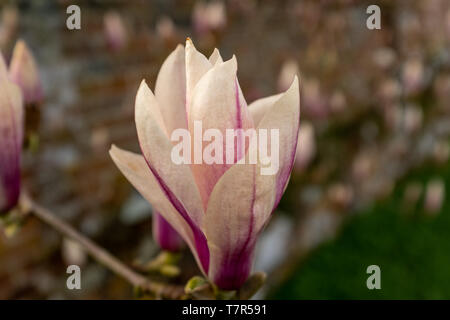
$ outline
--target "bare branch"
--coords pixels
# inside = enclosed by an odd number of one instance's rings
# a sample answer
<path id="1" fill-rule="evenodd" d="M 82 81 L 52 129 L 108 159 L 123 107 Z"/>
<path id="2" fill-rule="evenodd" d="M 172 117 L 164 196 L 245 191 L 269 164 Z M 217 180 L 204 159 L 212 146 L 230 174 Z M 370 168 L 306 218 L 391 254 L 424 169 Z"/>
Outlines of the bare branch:
<path id="1" fill-rule="evenodd" d="M 179 299 L 184 295 L 184 291 L 183 287 L 157 282 L 151 281 L 141 274 L 137 273 L 97 244 L 77 231 L 71 226 L 59 218 L 49 210 L 36 203 L 25 193 L 23 193 L 20 200 L 20 205 L 26 214 L 32 214 L 56 230 L 64 236 L 70 238 L 78 243 L 96 260 L 112 271 L 126 280 L 136 288 L 153 293 L 156 297 L 172 299 Z"/>

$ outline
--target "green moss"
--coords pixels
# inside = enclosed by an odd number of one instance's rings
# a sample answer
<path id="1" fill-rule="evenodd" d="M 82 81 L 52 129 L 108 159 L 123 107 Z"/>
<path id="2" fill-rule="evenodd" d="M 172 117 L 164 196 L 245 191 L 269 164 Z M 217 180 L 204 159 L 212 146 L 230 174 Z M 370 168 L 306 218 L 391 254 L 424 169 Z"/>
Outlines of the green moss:
<path id="1" fill-rule="evenodd" d="M 450 207 L 449 202 L 450 166 L 438 168 L 429 166 L 416 171 L 398 184 L 392 197 L 361 213 L 346 226 L 336 240 L 325 244 L 311 255 L 283 285 L 272 293 L 271 298 L 278 299 L 450 299 Z M 406 211 L 402 199 L 406 184 L 411 181 L 418 181 L 423 183 L 439 175 L 445 180 L 446 190 L 446 200 L 440 213 L 433 217 L 427 216 L 423 210 L 423 201 L 419 202 L 416 208 Z M 373 263 L 381 268 L 381 290 L 368 290 L 365 282 L 369 276 L 366 272 L 366 268 Z"/>

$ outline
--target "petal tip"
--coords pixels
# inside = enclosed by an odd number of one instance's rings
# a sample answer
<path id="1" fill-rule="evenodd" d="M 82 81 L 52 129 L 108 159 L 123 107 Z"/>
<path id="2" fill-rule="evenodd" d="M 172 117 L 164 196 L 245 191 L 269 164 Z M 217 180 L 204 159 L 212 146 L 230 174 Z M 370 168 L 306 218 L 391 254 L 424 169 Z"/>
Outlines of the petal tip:
<path id="1" fill-rule="evenodd" d="M 178 44 L 174 51 L 177 52 L 181 50 L 184 50 L 184 46 L 182 44 Z"/>
<path id="2" fill-rule="evenodd" d="M 299 84 L 299 79 L 297 75 L 295 75 L 291 85 L 289 89 L 287 90 L 290 90 L 292 88 L 297 88 L 298 90 Z"/>
<path id="3" fill-rule="evenodd" d="M 147 83 L 145 79 L 142 79 L 140 83 L 139 90 L 144 87 L 148 87 Z"/>
<path id="4" fill-rule="evenodd" d="M 300 95 L 299 84 L 299 80 L 297 75 L 295 75 L 293 80 L 289 88 L 285 91 L 283 95 L 291 95 L 293 94 L 298 97 L 299 100 Z"/>
<path id="5" fill-rule="evenodd" d="M 2 53 L 0 51 L 0 79 L 3 79 L 4 76 L 8 77 L 7 73 L 7 68 L 5 60 Z"/>
<path id="6" fill-rule="evenodd" d="M 148 94 L 153 95 L 153 93 L 149 87 L 145 79 L 143 79 L 140 84 L 137 93 L 136 98 L 136 102 L 138 101 L 146 95 Z"/>
<path id="7" fill-rule="evenodd" d="M 115 152 L 118 148 L 115 144 L 111 144 L 109 151 L 109 154 L 111 154 Z"/>
<path id="8" fill-rule="evenodd" d="M 221 63 L 216 63 L 213 67 L 213 69 L 219 68 L 223 70 L 229 69 L 230 70 L 234 73 L 238 72 L 237 71 L 237 59 L 235 55 L 233 55 L 232 58 Z M 222 69 L 223 67 L 224 69 Z"/>
<path id="9" fill-rule="evenodd" d="M 186 48 L 194 47 L 195 48 L 194 44 L 193 43 L 191 38 L 189 37 L 187 37 L 186 40 Z"/>
<path id="10" fill-rule="evenodd" d="M 117 158 L 118 157 L 120 152 L 123 151 L 123 150 L 118 147 L 114 144 L 112 144 L 108 152 L 113 161 L 116 162 Z"/>

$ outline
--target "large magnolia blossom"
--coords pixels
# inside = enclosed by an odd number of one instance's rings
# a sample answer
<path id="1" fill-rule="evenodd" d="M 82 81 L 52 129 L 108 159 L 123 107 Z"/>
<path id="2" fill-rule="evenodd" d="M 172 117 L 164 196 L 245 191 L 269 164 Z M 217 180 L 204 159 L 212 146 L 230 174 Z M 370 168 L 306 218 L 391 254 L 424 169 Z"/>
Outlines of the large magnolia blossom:
<path id="1" fill-rule="evenodd" d="M 256 239 L 277 206 L 287 185 L 294 161 L 299 127 L 300 112 L 298 79 L 296 77 L 289 89 L 284 93 L 258 100 L 247 106 L 237 79 L 237 64 L 236 57 L 224 62 L 216 48 L 209 59 L 195 49 L 189 38 L 185 48 L 180 45 L 171 53 L 162 66 L 157 79 L 154 95 L 143 80 L 138 91 L 135 106 L 135 119 L 142 155 L 131 153 L 113 146 L 110 152 L 116 164 L 128 179 L 181 236 L 190 248 L 202 272 L 221 289 L 238 289 L 249 276 Z M 175 164 L 171 159 L 172 144 L 170 137 L 174 129 L 185 128 L 193 135 L 193 121 L 201 121 L 204 130 L 212 128 L 220 130 L 224 137 L 226 129 L 279 129 L 279 169 L 275 175 L 261 175 L 261 163 L 252 164 L 248 161 L 236 164 Z M 248 157 L 249 149 L 243 157 Z M 238 135 L 238 139 L 246 138 Z"/>
<path id="2" fill-rule="evenodd" d="M 20 163 L 23 135 L 23 126 L 24 116 L 22 99 L 22 95 L 19 87 L 10 81 L 3 56 L 0 53 L 0 213 L 6 212 L 13 208 L 17 203 L 20 192 Z"/>

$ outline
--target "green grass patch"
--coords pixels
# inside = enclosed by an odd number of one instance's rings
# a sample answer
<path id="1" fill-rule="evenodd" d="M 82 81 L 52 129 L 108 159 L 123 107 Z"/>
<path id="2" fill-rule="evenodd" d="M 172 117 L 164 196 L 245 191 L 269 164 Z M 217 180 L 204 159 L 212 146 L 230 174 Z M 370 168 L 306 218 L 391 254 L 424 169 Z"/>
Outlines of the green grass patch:
<path id="1" fill-rule="evenodd" d="M 279 299 L 450 299 L 450 209 L 449 205 L 450 173 L 450 165 L 445 167 L 437 168 L 430 166 L 418 170 L 399 182 L 392 196 L 388 199 L 359 214 L 348 223 L 336 239 L 323 245 L 309 256 L 298 268 L 289 280 L 271 293 L 270 298 Z M 428 180 L 440 176 L 445 180 L 446 190 L 446 200 L 440 213 L 431 217 L 423 211 L 423 197 L 415 207 L 406 211 L 403 199 L 404 189 L 408 182 L 415 181 L 425 184 Z M 381 268 L 381 290 L 369 290 L 365 284 L 370 275 L 366 273 L 367 266 L 375 264 Z"/>

